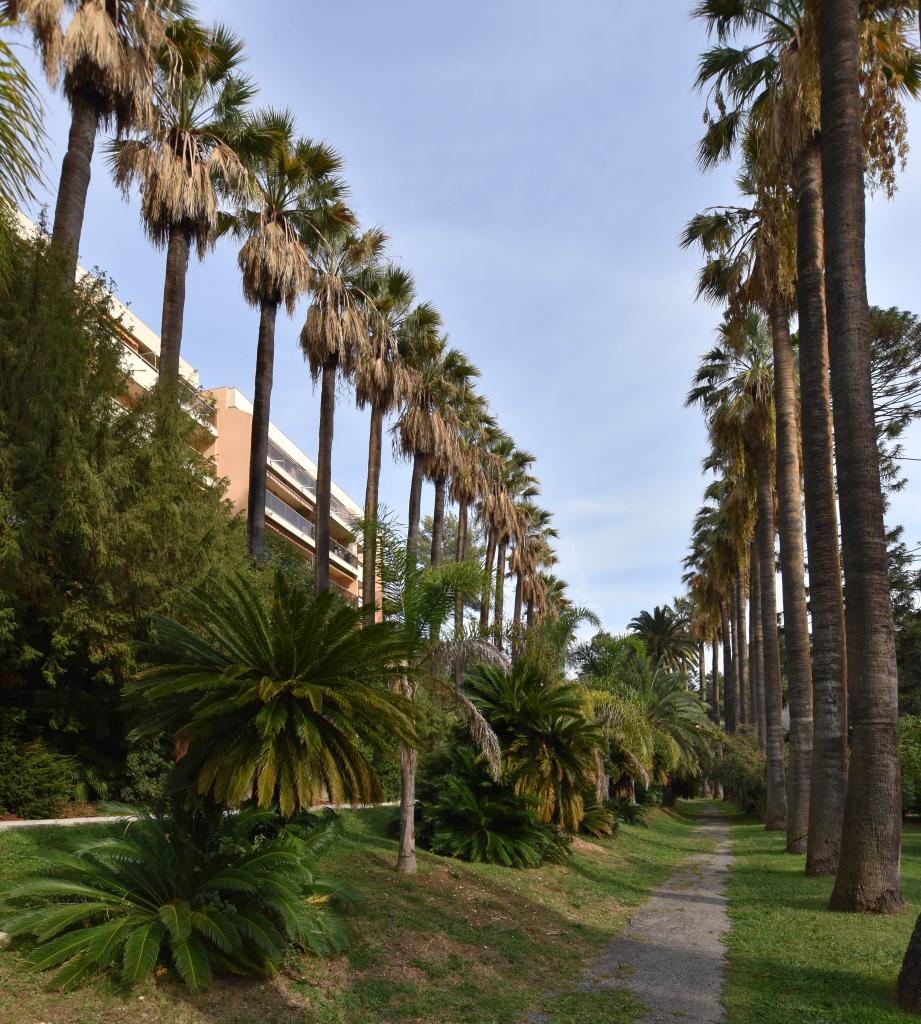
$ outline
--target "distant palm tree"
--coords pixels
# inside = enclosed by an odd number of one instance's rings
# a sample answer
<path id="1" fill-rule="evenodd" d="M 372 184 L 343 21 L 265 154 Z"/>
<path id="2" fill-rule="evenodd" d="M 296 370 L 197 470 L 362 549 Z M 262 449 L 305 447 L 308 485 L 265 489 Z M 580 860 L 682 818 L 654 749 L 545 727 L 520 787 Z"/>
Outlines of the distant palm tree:
<path id="1" fill-rule="evenodd" d="M 629 622 L 628 628 L 641 639 L 654 665 L 660 665 L 667 671 L 687 671 L 695 652 L 694 643 L 688 633 L 685 622 L 669 605 L 655 607 L 652 612 L 643 610 Z"/>
<path id="2" fill-rule="evenodd" d="M 244 241 L 238 257 L 245 299 L 261 311 L 254 388 L 247 519 L 249 552 L 259 559 L 264 554 L 266 473 L 270 406 L 273 374 L 275 330 L 278 309 L 281 304 L 292 314 L 298 300 L 312 284 L 311 265 L 303 241 L 314 238 L 318 226 L 328 226 L 330 222 L 351 223 L 352 216 L 342 202 L 346 189 L 336 175 L 341 167 L 341 158 L 326 144 L 296 138 L 293 117 L 288 111 L 269 112 L 258 118 L 259 128 L 275 139 L 270 153 L 252 161 L 248 167 L 254 188 L 249 196 L 240 198 L 233 214 L 224 219 L 222 227 Z"/>
<path id="3" fill-rule="evenodd" d="M 143 121 L 149 115 L 158 55 L 166 40 L 166 30 L 173 12 L 183 10 L 179 0 L 44 0 L 3 0 L 3 16 L 23 21 L 32 33 L 50 84 L 54 87 L 61 81 L 72 115 L 67 151 L 63 161 L 53 224 L 53 239 L 67 254 L 68 266 L 75 270 L 91 173 L 91 163 L 98 129 L 113 122 L 119 132 Z M 73 13 L 66 27 L 61 21 L 65 8 Z"/>
<path id="4" fill-rule="evenodd" d="M 387 240 L 381 229 L 371 229 L 359 234 L 346 225 L 331 222 L 318 228 L 304 240 L 310 262 L 312 300 L 299 338 L 314 381 L 321 382 L 321 395 L 317 465 L 315 583 L 317 594 L 329 588 L 330 526 L 332 477 L 331 466 L 337 377 L 350 378 L 369 349 L 374 311 L 370 295 Z"/>
<path id="5" fill-rule="evenodd" d="M 766 321 L 752 312 L 739 321 L 725 320 L 719 331 L 720 343 L 704 356 L 686 403 L 702 405 L 714 447 L 727 453 L 734 459 L 753 463 L 757 482 L 758 549 L 761 566 L 761 608 L 764 636 L 764 675 L 766 722 L 767 789 L 766 828 L 779 831 L 786 828 L 786 798 L 780 667 L 776 606 L 773 445 L 774 421 L 772 346 Z"/>
<path id="6" fill-rule="evenodd" d="M 161 325 L 160 379 L 171 383 L 178 379 L 189 255 L 194 246 L 200 259 L 212 249 L 217 235 L 220 193 L 233 193 L 247 182 L 246 162 L 270 147 L 272 141 L 247 114 L 247 107 L 256 90 L 251 81 L 238 75 L 244 44 L 223 25 L 207 29 L 188 17 L 173 21 L 166 29 L 170 47 L 161 51 L 153 98 L 152 115 L 132 137 L 110 144 L 110 162 L 114 179 L 127 195 L 132 184 L 140 184 L 142 220 L 150 240 L 167 250 Z"/>

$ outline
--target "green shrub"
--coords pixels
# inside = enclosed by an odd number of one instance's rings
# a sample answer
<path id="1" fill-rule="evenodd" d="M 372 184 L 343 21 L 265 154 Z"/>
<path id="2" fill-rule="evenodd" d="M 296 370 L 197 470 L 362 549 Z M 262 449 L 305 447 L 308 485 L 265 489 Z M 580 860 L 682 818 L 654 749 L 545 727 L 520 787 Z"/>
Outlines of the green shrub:
<path id="1" fill-rule="evenodd" d="M 625 824 L 633 826 L 638 825 L 646 825 L 645 817 L 649 809 L 648 806 L 643 805 L 627 800 L 614 800 L 609 802 L 609 805 L 613 811 L 617 819 Z"/>
<path id="2" fill-rule="evenodd" d="M 616 814 L 609 804 L 592 799 L 586 801 L 582 820 L 580 824 L 580 832 L 599 838 L 613 835 L 617 829 L 618 823 Z"/>
<path id="3" fill-rule="evenodd" d="M 248 809 L 235 816 L 201 812 L 177 812 L 170 819 L 156 818 L 128 805 L 117 805 L 117 812 L 139 816 L 119 831 L 81 845 L 72 852 L 47 851 L 39 874 L 10 885 L 4 892 L 0 927 L 15 937 L 29 935 L 37 940 L 27 957 L 35 970 L 57 969 L 52 984 L 61 989 L 71 989 L 95 974 L 117 968 L 124 983 L 133 984 L 151 973 L 159 962 L 172 966 L 190 990 L 207 988 L 213 969 L 264 976 L 276 973 L 289 942 L 325 956 L 346 946 L 344 929 L 329 905 L 336 892 L 334 885 L 314 873 L 310 860 L 335 836 L 336 820 L 329 817 L 317 825 L 280 825 L 276 811 Z"/>
<path id="4" fill-rule="evenodd" d="M 903 814 L 914 813 L 921 813 L 921 716 L 910 715 L 899 718 L 899 745 L 902 779 L 902 806 Z"/>
<path id="5" fill-rule="evenodd" d="M 723 739 L 723 756 L 715 762 L 714 776 L 723 786 L 725 795 L 744 813 L 763 816 L 766 794 L 765 771 L 765 757 L 754 734 L 748 730 Z"/>
<path id="6" fill-rule="evenodd" d="M 0 814 L 17 816 L 25 819 L 57 817 L 73 795 L 77 764 L 74 759 L 48 750 L 39 742 L 21 744 L 10 738 L 0 740 L 0 763 L 3 767 L 0 777 Z"/>
<path id="7" fill-rule="evenodd" d="M 536 867 L 545 862 L 560 863 L 568 854 L 568 838 L 555 828 L 540 821 L 532 803 L 518 796 L 511 785 L 493 780 L 475 749 L 465 744 L 459 743 L 446 753 L 429 761 L 420 780 L 417 816 L 417 840 L 422 846 L 440 854 L 470 861 L 499 864 L 517 868 Z"/>
<path id="8" fill-rule="evenodd" d="M 126 757 L 120 796 L 123 802 L 138 805 L 152 811 L 160 808 L 165 798 L 167 782 L 174 768 L 173 745 L 164 735 L 139 740 L 131 744 Z"/>

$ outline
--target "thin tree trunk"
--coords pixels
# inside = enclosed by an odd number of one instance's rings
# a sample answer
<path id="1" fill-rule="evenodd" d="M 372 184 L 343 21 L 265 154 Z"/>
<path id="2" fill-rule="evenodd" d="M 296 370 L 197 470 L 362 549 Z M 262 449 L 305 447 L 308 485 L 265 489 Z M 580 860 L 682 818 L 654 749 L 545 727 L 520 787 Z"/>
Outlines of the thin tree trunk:
<path id="1" fill-rule="evenodd" d="M 806 852 L 812 767 L 813 716 L 811 653 L 806 597 L 803 540 L 802 489 L 799 455 L 800 436 L 797 415 L 796 384 L 788 313 L 776 302 L 770 316 L 774 363 L 774 384 L 776 435 L 776 481 L 778 500 L 778 525 L 783 600 L 785 649 L 790 712 L 788 805 L 787 810 L 787 852 L 798 854 Z"/>
<path id="2" fill-rule="evenodd" d="M 458 510 L 458 521 L 456 551 L 456 559 L 459 564 L 467 558 L 468 504 L 465 500 L 460 500 Z M 464 632 L 464 600 L 459 594 L 455 600 L 455 638 L 460 639 Z"/>
<path id="3" fill-rule="evenodd" d="M 723 649 L 723 695 L 725 726 L 727 733 L 735 733 L 736 725 L 736 707 L 734 699 L 735 690 L 734 675 L 735 670 L 732 647 L 732 634 L 731 617 L 728 611 L 726 602 L 722 602 L 720 608 L 721 630 Z"/>
<path id="4" fill-rule="evenodd" d="M 383 408 L 375 402 L 371 407 L 369 434 L 368 464 L 364 510 L 363 562 L 362 571 L 362 600 L 364 605 L 368 607 L 367 622 L 373 622 L 376 615 L 377 603 L 377 557 L 379 493 L 382 451 Z"/>
<path id="5" fill-rule="evenodd" d="M 492 589 L 492 568 L 496 545 L 496 537 L 494 529 L 489 529 L 487 535 L 487 543 L 485 555 L 484 574 L 484 579 L 481 597 L 480 620 L 480 633 L 484 636 L 488 633 L 490 604 Z"/>
<path id="6" fill-rule="evenodd" d="M 67 151 L 63 160 L 56 202 L 52 236 L 55 245 L 65 254 L 68 281 L 75 274 L 84 219 L 86 202 L 91 175 L 91 164 L 99 122 L 98 108 L 86 91 L 80 90 L 72 98 L 71 109 L 72 116 Z"/>
<path id="7" fill-rule="evenodd" d="M 414 874 L 417 869 L 415 842 L 415 783 L 418 756 L 415 749 L 404 743 L 401 746 L 401 761 L 400 826 L 398 856 L 396 870 L 400 873 Z M 403 687 L 404 694 L 412 700 L 413 694 L 413 686 L 408 680 L 404 680 Z"/>
<path id="8" fill-rule="evenodd" d="M 275 331 L 278 303 L 273 301 L 264 301 L 261 305 L 255 376 L 251 435 L 247 522 L 249 552 L 253 558 L 263 559 L 265 551 L 266 471 L 267 467 L 270 406 L 273 377 Z"/>
<path id="9" fill-rule="evenodd" d="M 161 322 L 159 369 L 160 380 L 174 384 L 179 378 L 180 355 L 182 339 L 187 275 L 191 242 L 191 233 L 188 224 L 181 223 L 170 226 L 168 239 Z"/>
<path id="10" fill-rule="evenodd" d="M 756 454 L 757 476 L 758 540 L 761 570 L 761 610 L 763 637 L 766 776 L 766 818 L 765 827 L 769 830 L 784 830 L 786 826 L 786 806 L 781 684 L 776 606 L 775 539 L 774 513 L 773 470 L 770 446 L 765 442 L 758 446 Z"/>
<path id="11" fill-rule="evenodd" d="M 719 666 L 719 638 L 715 634 L 712 641 L 711 686 L 710 700 L 711 712 L 714 723 L 719 727 L 721 718 L 720 707 Z"/>
<path id="12" fill-rule="evenodd" d="M 698 672 L 699 692 L 702 700 L 706 700 L 706 657 L 704 640 L 698 641 Z"/>
<path id="13" fill-rule="evenodd" d="M 315 591 L 318 595 L 329 589 L 331 490 L 331 463 L 334 426 L 336 377 L 338 370 L 338 360 L 334 357 L 324 362 L 322 370 L 317 469 L 315 546 Z"/>
<path id="14" fill-rule="evenodd" d="M 410 489 L 407 534 L 407 553 L 410 561 L 414 564 L 418 563 L 417 553 L 421 511 L 421 497 L 423 481 L 423 469 L 422 460 L 417 453 L 413 459 L 413 465 Z"/>
<path id="15" fill-rule="evenodd" d="M 895 648 L 870 367 L 870 334 L 865 268 L 865 208 L 858 0 L 822 0 L 820 21 L 822 158 L 829 350 L 846 602 L 847 666 L 850 702 L 851 754 L 839 868 L 830 902 L 833 910 L 895 912 L 904 908 L 900 883 L 901 800 L 897 734 L 898 705 Z"/>
<path id="16" fill-rule="evenodd" d="M 527 628 L 530 629 L 534 624 L 534 605 L 533 600 L 528 600 L 526 607 L 526 620 Z"/>
<path id="17" fill-rule="evenodd" d="M 838 866 L 847 779 L 847 704 L 844 611 L 833 459 L 833 440 L 825 295 L 821 162 L 818 138 L 813 138 L 798 159 L 796 170 L 797 217 L 797 287 L 799 322 L 800 410 L 803 445 L 803 471 L 812 632 L 814 713 L 814 752 L 807 849 L 806 873 L 810 875 L 835 875 Z"/>
<path id="18" fill-rule="evenodd" d="M 522 615 L 524 580 L 522 574 L 518 573 L 516 577 L 516 582 L 514 602 L 513 623 L 512 658 L 513 662 L 517 661 L 520 653 L 520 639 Z"/>
<path id="19" fill-rule="evenodd" d="M 435 490 L 433 510 L 431 552 L 431 565 L 436 566 L 441 563 L 442 555 L 444 524 L 446 481 L 440 476 L 435 482 Z"/>
<path id="20" fill-rule="evenodd" d="M 765 724 L 763 622 L 761 608 L 761 567 L 756 533 L 751 542 L 750 555 L 750 612 L 752 629 L 751 660 L 752 703 L 757 737 L 763 750 L 765 745 L 766 731 Z"/>
<path id="21" fill-rule="evenodd" d="M 497 647 L 501 650 L 503 649 L 504 607 L 504 599 L 507 543 L 504 538 L 497 546 L 497 568 L 496 575 L 494 621 L 495 642 Z"/>
<path id="22" fill-rule="evenodd" d="M 735 652 L 735 659 L 738 681 L 738 707 L 737 712 L 738 724 L 745 725 L 750 723 L 748 692 L 749 680 L 749 669 L 746 622 L 746 587 L 742 568 L 736 575 L 735 588 L 736 632 L 737 642 Z"/>

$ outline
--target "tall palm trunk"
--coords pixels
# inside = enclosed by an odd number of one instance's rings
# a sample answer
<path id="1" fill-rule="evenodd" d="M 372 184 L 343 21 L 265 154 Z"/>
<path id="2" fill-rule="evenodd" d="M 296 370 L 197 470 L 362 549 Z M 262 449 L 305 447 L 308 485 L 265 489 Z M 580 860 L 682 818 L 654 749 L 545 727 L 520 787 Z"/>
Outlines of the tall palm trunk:
<path id="1" fill-rule="evenodd" d="M 504 606 L 504 598 L 506 567 L 507 542 L 504 538 L 497 544 L 497 564 L 495 590 L 494 628 L 496 645 L 501 651 L 503 648 Z"/>
<path id="2" fill-rule="evenodd" d="M 766 777 L 766 818 L 765 827 L 769 830 L 784 830 L 786 826 L 786 806 L 781 684 L 776 605 L 775 540 L 773 469 L 771 451 L 767 442 L 762 442 L 756 452 L 758 525 L 758 542 L 760 562 L 761 610 L 763 637 Z"/>
<path id="3" fill-rule="evenodd" d="M 706 654 L 704 640 L 698 641 L 698 679 L 699 691 L 701 699 L 706 699 Z"/>
<path id="4" fill-rule="evenodd" d="M 315 559 L 315 592 L 319 594 L 329 589 L 331 490 L 331 465 L 335 409 L 335 392 L 338 361 L 335 356 L 323 363 L 322 370 L 317 469 Z"/>
<path id="5" fill-rule="evenodd" d="M 787 852 L 800 854 L 806 851 L 812 769 L 812 742 L 813 738 L 811 649 L 806 598 L 803 541 L 802 490 L 799 455 L 800 434 L 797 417 L 796 384 L 788 314 L 782 305 L 774 304 L 770 316 L 774 363 L 774 391 L 776 415 L 776 483 L 778 499 L 778 524 L 784 616 L 786 664 L 789 694 L 790 728 L 790 755 L 787 817 Z"/>
<path id="6" fill-rule="evenodd" d="M 368 454 L 368 463 L 364 509 L 362 587 L 362 602 L 370 608 L 367 618 L 369 622 L 374 620 L 377 604 L 377 548 L 378 532 L 379 492 L 382 452 L 383 410 L 379 404 L 373 403 L 371 407 Z"/>
<path id="7" fill-rule="evenodd" d="M 814 738 L 812 783 L 807 846 L 806 873 L 813 876 L 837 873 L 847 778 L 847 718 L 844 611 L 833 460 L 833 440 L 825 295 L 821 163 L 818 138 L 813 138 L 799 157 L 796 168 L 797 226 L 797 290 L 799 321 L 800 409 L 803 444 L 803 471 L 813 650 Z"/>
<path id="8" fill-rule="evenodd" d="M 456 559 L 458 563 L 464 561 L 467 555 L 468 501 L 460 500 L 458 510 L 458 521 L 456 547 Z M 461 639 L 464 633 L 464 599 L 459 594 L 455 599 L 455 639 Z"/>
<path id="9" fill-rule="evenodd" d="M 401 743 L 401 782 L 399 819 L 400 825 L 398 855 L 396 870 L 400 873 L 414 874 L 417 869 L 415 842 L 415 788 L 417 761 L 417 751 L 405 743 Z M 403 683 L 403 693 L 411 700 L 414 695 L 414 688 L 407 678 Z"/>
<path id="10" fill-rule="evenodd" d="M 719 670 L 719 638 L 715 634 L 712 641 L 711 684 L 710 700 L 711 712 L 714 723 L 719 727 L 721 718 L 720 699 Z"/>
<path id="11" fill-rule="evenodd" d="M 823 0 L 821 7 L 821 151 L 824 188 L 827 307 L 832 400 L 846 598 L 847 670 L 849 678 L 851 754 L 839 868 L 830 904 L 835 910 L 889 912 L 903 909 L 900 878 L 901 804 L 897 733 L 898 704 L 895 648 L 870 367 L 870 337 L 865 268 L 865 208 L 858 0 Z"/>
<path id="12" fill-rule="evenodd" d="M 54 242 L 65 255 L 68 278 L 75 273 L 91 173 L 91 165 L 99 123 L 98 108 L 87 89 L 81 89 L 74 95 L 71 105 L 72 116 L 67 151 L 63 159 L 55 209 L 52 238 Z"/>
<path id="13" fill-rule="evenodd" d="M 411 562 L 416 565 L 421 512 L 421 499 L 423 480 L 423 465 L 421 457 L 418 453 L 414 455 L 409 500 L 407 532 L 407 553 Z"/>
<path id="14" fill-rule="evenodd" d="M 435 490 L 432 526 L 431 557 L 431 564 L 435 566 L 441 564 L 443 543 L 446 482 L 442 476 L 435 480 Z"/>
<path id="15" fill-rule="evenodd" d="M 761 566 L 756 533 L 752 540 L 750 550 L 750 607 L 751 641 L 750 647 L 751 663 L 750 672 L 753 714 L 753 720 L 760 745 L 763 750 L 765 743 L 764 661 L 763 636 L 763 623 L 761 609 Z"/>
<path id="16" fill-rule="evenodd" d="M 527 628 L 529 629 L 533 627 L 535 619 L 535 612 L 533 600 L 528 600 L 526 607 L 526 620 Z"/>
<path id="17" fill-rule="evenodd" d="M 511 652 L 513 662 L 519 658 L 521 642 L 520 636 L 521 630 L 523 601 L 524 579 L 522 573 L 519 572 L 516 577 L 516 581 L 513 616 L 513 636 Z"/>
<path id="18" fill-rule="evenodd" d="M 735 670 L 732 647 L 732 634 L 731 617 L 728 611 L 726 602 L 722 602 L 720 606 L 721 630 L 723 649 L 723 700 L 726 732 L 735 733 L 736 725 L 735 683 L 734 678 Z"/>
<path id="19" fill-rule="evenodd" d="M 178 223 L 170 226 L 168 239 L 161 320 L 161 345 L 159 363 L 160 380 L 173 384 L 178 380 L 186 293 L 186 284 L 191 243 L 191 232 L 188 224 Z"/>
<path id="20" fill-rule="evenodd" d="M 247 515 L 248 542 L 250 554 L 257 559 L 263 558 L 265 550 L 266 471 L 268 456 L 268 445 L 270 406 L 273 377 L 275 330 L 278 306 L 278 301 L 263 300 L 260 309 L 260 318 L 254 386 L 253 413 L 252 417 Z"/>
<path id="21" fill-rule="evenodd" d="M 746 588 L 742 569 L 736 574 L 735 589 L 736 640 L 735 659 L 738 682 L 738 703 L 737 714 L 738 724 L 745 725 L 750 723 L 748 694 L 749 678 L 749 666 L 746 627 Z"/>
<path id="22" fill-rule="evenodd" d="M 484 579 L 481 597 L 480 620 L 480 633 L 484 636 L 488 633 L 490 604 L 492 588 L 492 569 L 496 546 L 496 535 L 494 530 L 490 528 L 487 532 L 487 543 L 485 555 L 484 574 Z"/>

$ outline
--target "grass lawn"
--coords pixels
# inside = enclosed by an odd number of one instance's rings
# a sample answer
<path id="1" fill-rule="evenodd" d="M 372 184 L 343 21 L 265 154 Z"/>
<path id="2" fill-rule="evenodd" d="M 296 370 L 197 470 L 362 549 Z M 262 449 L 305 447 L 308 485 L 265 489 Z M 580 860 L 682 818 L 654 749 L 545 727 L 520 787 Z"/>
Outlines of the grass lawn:
<path id="1" fill-rule="evenodd" d="M 730 1024 L 902 1024 L 911 1019 L 899 1013 L 895 1000 L 895 982 L 921 902 L 921 828 L 914 824 L 905 830 L 902 866 L 904 894 L 909 906 L 905 913 L 892 917 L 830 913 L 826 908 L 833 880 L 804 877 L 804 857 L 784 854 L 782 834 L 765 832 L 760 824 L 739 818 L 733 826 L 734 852 L 738 859 L 731 875 L 729 888 L 732 929 L 729 938 L 729 967 L 725 1000 Z"/>
<path id="2" fill-rule="evenodd" d="M 47 989 L 47 977 L 26 973 L 16 951 L 0 954 L 0 1024 L 135 1024 L 399 1024 L 524 1024 L 530 1012 L 541 1011 L 543 1024 L 628 1024 L 639 1016 L 639 1006 L 625 993 L 575 994 L 571 991 L 598 950 L 623 927 L 627 913 L 683 859 L 704 845 L 691 835 L 694 817 L 680 809 L 650 813 L 647 827 L 622 827 L 618 837 L 594 843 L 579 842 L 569 865 L 522 872 L 459 862 L 421 853 L 419 875 L 407 877 L 394 874 L 395 843 L 383 836 L 389 810 L 348 813 L 344 840 L 327 854 L 323 869 L 354 887 L 361 900 L 349 916 L 354 940 L 350 953 L 330 961 L 293 956 L 280 976 L 272 981 L 218 980 L 211 992 L 190 997 L 165 974 L 127 993 L 101 981 L 65 996 Z M 8 879 L 26 871 L 39 845 L 69 843 L 83 830 L 69 829 L 0 833 L 0 878 Z"/>

